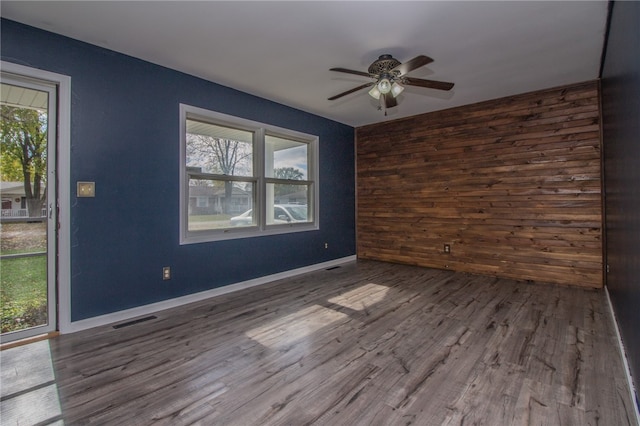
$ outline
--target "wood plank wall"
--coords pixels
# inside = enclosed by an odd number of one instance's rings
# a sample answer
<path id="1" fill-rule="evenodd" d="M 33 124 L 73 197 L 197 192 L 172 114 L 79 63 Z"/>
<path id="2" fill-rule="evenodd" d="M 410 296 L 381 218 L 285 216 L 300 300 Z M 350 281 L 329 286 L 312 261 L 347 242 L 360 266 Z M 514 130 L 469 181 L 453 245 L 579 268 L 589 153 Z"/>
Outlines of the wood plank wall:
<path id="1" fill-rule="evenodd" d="M 534 92 L 363 127 L 356 128 L 357 172 L 357 248 L 359 257 L 364 258 L 520 279 L 598 288 L 603 286 L 601 187 L 601 142 L 599 87 L 597 81 Z M 444 253 L 444 244 L 451 244 L 451 254 Z"/>

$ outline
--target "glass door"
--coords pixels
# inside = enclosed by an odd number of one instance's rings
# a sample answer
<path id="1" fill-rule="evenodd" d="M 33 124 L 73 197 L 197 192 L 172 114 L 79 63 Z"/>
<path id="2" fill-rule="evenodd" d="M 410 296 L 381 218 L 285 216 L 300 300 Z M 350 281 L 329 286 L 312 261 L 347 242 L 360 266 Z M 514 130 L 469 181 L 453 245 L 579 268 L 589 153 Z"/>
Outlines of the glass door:
<path id="1" fill-rule="evenodd" d="M 56 246 L 57 218 L 56 185 L 56 130 L 57 126 L 56 109 L 57 102 L 55 85 L 17 75 L 2 73 L 0 81 L 0 194 L 2 201 L 0 221 L 0 303 L 1 325 L 0 341 L 3 343 L 53 331 L 57 329 L 56 308 Z"/>

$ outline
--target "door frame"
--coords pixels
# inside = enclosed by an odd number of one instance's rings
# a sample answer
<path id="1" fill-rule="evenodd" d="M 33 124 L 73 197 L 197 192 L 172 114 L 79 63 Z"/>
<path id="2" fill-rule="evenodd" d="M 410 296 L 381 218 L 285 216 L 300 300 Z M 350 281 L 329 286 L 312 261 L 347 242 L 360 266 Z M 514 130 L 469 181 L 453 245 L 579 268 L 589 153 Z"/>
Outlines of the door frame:
<path id="1" fill-rule="evenodd" d="M 70 174 L 70 146 L 71 82 L 71 77 L 65 75 L 0 60 L 0 67 L 4 73 L 13 74 L 19 77 L 24 77 L 42 81 L 57 86 L 57 143 L 56 147 L 57 167 L 57 197 L 53 196 L 56 202 L 58 227 L 57 234 L 57 276 L 52 278 L 56 281 L 57 293 L 57 324 L 54 328 L 63 333 L 71 329 L 71 287 L 70 278 L 71 264 L 70 241 L 70 201 L 71 197 Z"/>

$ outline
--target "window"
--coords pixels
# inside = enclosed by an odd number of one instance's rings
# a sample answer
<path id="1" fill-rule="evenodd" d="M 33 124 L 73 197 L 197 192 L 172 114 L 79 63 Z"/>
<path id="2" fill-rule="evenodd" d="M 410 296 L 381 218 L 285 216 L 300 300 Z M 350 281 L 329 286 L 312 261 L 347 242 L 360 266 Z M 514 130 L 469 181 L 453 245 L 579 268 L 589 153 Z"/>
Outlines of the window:
<path id="1" fill-rule="evenodd" d="M 317 163 L 318 137 L 184 105 L 180 105 L 181 141 L 181 193 L 180 236 L 181 244 L 239 238 L 318 229 L 318 190 Z"/>

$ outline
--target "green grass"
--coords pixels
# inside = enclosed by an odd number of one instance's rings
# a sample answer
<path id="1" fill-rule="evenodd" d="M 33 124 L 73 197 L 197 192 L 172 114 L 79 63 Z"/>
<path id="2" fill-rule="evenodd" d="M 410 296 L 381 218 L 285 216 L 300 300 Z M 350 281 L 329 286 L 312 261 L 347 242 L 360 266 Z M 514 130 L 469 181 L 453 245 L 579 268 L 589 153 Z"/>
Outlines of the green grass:
<path id="1" fill-rule="evenodd" d="M 0 260 L 0 287 L 1 329 L 3 333 L 32 327 L 46 323 L 47 279 L 46 263 L 47 257 L 39 256 Z"/>
<path id="2" fill-rule="evenodd" d="M 0 254 L 3 255 L 24 254 L 39 252 L 46 253 L 46 248 L 42 249 L 35 249 L 32 248 L 28 249 L 22 249 L 4 250 L 0 251 Z"/>

